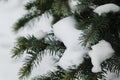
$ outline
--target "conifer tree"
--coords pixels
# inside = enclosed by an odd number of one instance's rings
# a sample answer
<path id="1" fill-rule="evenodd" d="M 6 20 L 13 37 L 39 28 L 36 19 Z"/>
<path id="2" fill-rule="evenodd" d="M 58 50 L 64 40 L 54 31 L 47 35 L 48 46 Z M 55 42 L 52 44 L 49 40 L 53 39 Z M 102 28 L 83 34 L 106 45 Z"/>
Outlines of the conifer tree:
<path id="1" fill-rule="evenodd" d="M 69 5 L 72 1 L 72 0 L 29 0 L 29 1 L 26 5 L 25 3 L 25 8 L 28 12 L 21 18 L 15 23 L 14 28 L 13 28 L 15 33 L 19 32 L 22 28 L 24 28 L 31 23 L 34 23 L 34 21 L 44 14 L 46 15 L 50 15 L 54 18 L 53 19 L 51 27 L 56 23 L 61 20 L 69 16 L 73 16 L 77 22 L 76 27 L 77 30 L 81 30 L 83 32 L 82 36 L 79 37 L 79 41 L 81 45 L 85 48 L 88 48 L 90 50 L 94 48 L 92 46 L 98 43 L 100 42 L 98 41 L 104 40 L 110 43 L 114 51 L 114 55 L 110 58 L 103 61 L 101 65 L 102 67 L 102 71 L 100 72 L 92 72 L 92 66 L 93 68 L 92 62 L 90 57 L 85 57 L 83 63 L 73 69 L 65 70 L 59 66 L 57 66 L 58 71 L 51 72 L 45 75 L 35 75 L 37 76 L 31 79 L 34 80 L 92 80 L 105 79 L 106 70 L 107 71 L 116 72 L 119 76 L 120 70 L 120 1 L 118 0 L 74 0 L 73 1 L 77 1 L 77 5 L 73 6 Z M 48 54 L 55 55 L 59 56 L 61 58 L 64 53 L 66 49 L 66 48 L 65 44 L 57 39 L 56 38 L 54 32 L 52 32 L 47 34 L 47 35 L 40 39 L 37 39 L 34 35 L 32 36 L 24 37 L 19 37 L 16 41 L 16 45 L 15 45 L 13 50 L 12 51 L 12 57 L 14 58 L 18 58 L 22 57 L 22 55 L 26 54 L 25 60 L 23 65 L 18 74 L 19 74 L 19 79 L 27 79 L 30 75 L 31 74 L 33 69 L 37 66 L 42 66 L 38 64 L 41 62 L 42 58 L 46 51 L 50 51 L 49 52 Z M 119 8 L 117 9 L 119 10 L 113 11 L 117 8 L 114 9 L 110 8 L 110 10 L 106 12 L 106 10 L 104 6 L 106 4 L 110 4 L 114 5 Z M 99 9 L 100 11 L 103 10 L 102 12 L 96 11 L 98 7 L 103 6 L 104 9 Z M 109 9 L 108 7 L 107 10 Z M 57 62 L 60 60 L 56 61 Z"/>

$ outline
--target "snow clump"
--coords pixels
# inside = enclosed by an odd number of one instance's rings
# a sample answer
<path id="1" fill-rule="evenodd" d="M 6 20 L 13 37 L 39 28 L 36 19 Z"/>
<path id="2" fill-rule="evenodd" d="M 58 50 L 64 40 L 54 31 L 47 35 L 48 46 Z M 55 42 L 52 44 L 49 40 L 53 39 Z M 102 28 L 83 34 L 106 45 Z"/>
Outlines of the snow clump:
<path id="1" fill-rule="evenodd" d="M 95 8 L 94 12 L 98 14 L 98 15 L 102 15 L 103 13 L 116 12 L 120 11 L 120 7 L 118 5 L 111 3 L 107 3 L 109 4 L 106 4 L 99 6 L 96 8 Z"/>
<path id="2" fill-rule="evenodd" d="M 93 65 L 92 72 L 96 72 L 94 73 L 99 72 L 101 72 L 101 63 L 107 59 L 111 58 L 112 57 L 114 52 L 115 52 L 112 47 L 110 43 L 104 40 L 100 40 L 102 41 L 98 41 L 100 42 L 98 43 L 97 44 L 92 46 L 92 50 L 88 52 L 90 53 L 88 53 L 91 59 Z"/>
<path id="3" fill-rule="evenodd" d="M 80 4 L 79 0 L 68 0 L 68 3 L 71 9 L 71 10 L 73 13 L 78 11 L 79 12 L 78 4 Z"/>
<path id="4" fill-rule="evenodd" d="M 78 30 L 74 27 L 76 27 L 76 22 L 73 16 L 68 16 L 70 17 L 67 17 L 59 21 L 55 24 L 53 26 L 53 30 L 55 35 L 59 40 L 63 42 L 66 47 L 66 49 L 58 63 L 58 65 L 62 67 L 62 68 L 66 70 L 70 68 L 75 68 L 83 62 L 85 54 L 87 50 L 83 49 L 83 48 L 80 43 L 79 38 L 83 32 L 80 30 Z"/>

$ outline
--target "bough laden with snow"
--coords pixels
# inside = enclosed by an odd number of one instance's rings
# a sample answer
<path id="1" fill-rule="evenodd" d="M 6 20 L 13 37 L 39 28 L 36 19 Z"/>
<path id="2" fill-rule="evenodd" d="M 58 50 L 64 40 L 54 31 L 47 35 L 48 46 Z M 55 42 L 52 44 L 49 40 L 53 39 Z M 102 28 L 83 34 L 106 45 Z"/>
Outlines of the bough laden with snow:
<path id="1" fill-rule="evenodd" d="M 31 0 L 25 5 L 25 9 L 29 12 L 28 13 L 18 20 L 13 28 L 15 32 L 20 32 L 18 31 L 22 28 L 26 28 L 26 26 L 33 22 L 34 24 L 34 20 L 40 18 L 45 17 L 45 19 L 47 14 L 47 20 L 48 20 L 52 21 L 50 23 L 46 21 L 46 23 L 44 24 L 48 24 L 50 25 L 38 25 L 40 26 L 38 34 L 33 34 L 32 36 L 26 37 L 25 36 L 18 38 L 15 46 L 13 50 L 11 51 L 13 52 L 12 57 L 15 58 L 24 57 L 21 55 L 26 55 L 23 66 L 20 70 L 19 73 L 19 79 L 24 79 L 28 78 L 34 69 L 40 66 L 46 66 L 41 64 L 44 59 L 43 55 L 49 54 L 57 57 L 59 58 L 52 59 L 53 67 L 55 67 L 55 70 L 49 70 L 45 72 L 45 73 L 41 75 L 40 74 L 34 75 L 37 76 L 31 79 L 36 80 L 89 80 L 105 79 L 105 75 L 107 71 L 111 71 L 114 72 L 119 75 L 120 69 L 120 14 L 120 1 L 118 0 L 63 0 Z M 51 15 L 53 19 L 51 20 L 50 19 Z M 50 64 L 48 59 L 48 64 Z M 35 27 L 34 25 L 31 26 Z"/>

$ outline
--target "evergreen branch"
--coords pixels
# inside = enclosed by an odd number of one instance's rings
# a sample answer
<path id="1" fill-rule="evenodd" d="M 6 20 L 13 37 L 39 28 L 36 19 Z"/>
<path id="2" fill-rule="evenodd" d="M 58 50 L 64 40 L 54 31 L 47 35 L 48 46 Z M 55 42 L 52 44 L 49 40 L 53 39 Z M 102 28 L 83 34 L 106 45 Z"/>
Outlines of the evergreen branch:
<path id="1" fill-rule="evenodd" d="M 24 51 L 27 49 L 27 45 L 26 42 L 28 41 L 25 37 L 22 37 L 18 38 L 15 46 L 12 50 L 12 55 L 13 59 L 15 57 L 21 57 L 19 56 L 23 55 Z"/>
<path id="2" fill-rule="evenodd" d="M 76 69 L 72 69 L 70 71 L 66 71 L 64 72 L 63 80 L 75 80 L 76 79 L 77 80 L 80 80 L 76 78 L 82 78 L 83 77 L 83 73 L 84 75 L 88 75 L 91 74 L 91 71 L 90 72 L 91 68 L 92 67 L 90 63 L 90 60 L 87 60 L 86 58 L 85 62 L 79 65 Z M 91 80 L 90 76 L 89 79 L 87 79 L 87 76 L 85 80 Z M 93 76 L 92 75 L 90 75 L 93 78 Z M 90 65 L 89 64 L 90 64 Z M 89 65 L 89 66 L 88 65 Z M 85 77 L 85 76 L 84 76 Z"/>
<path id="3" fill-rule="evenodd" d="M 92 2 L 92 0 L 79 0 L 80 4 L 78 4 L 78 5 L 80 9 L 80 11 L 84 11 L 88 9 Z"/>
<path id="4" fill-rule="evenodd" d="M 120 1 L 118 0 L 102 0 L 104 1 L 98 0 L 79 0 L 80 2 L 79 6 L 78 4 L 78 9 L 80 9 L 80 15 L 78 12 L 78 20 L 80 19 L 80 21 L 78 21 L 80 24 L 78 24 L 81 28 L 83 32 L 84 32 L 82 37 L 80 38 L 81 42 L 83 42 L 84 45 L 91 45 L 87 47 L 90 47 L 94 44 L 98 42 L 99 40 L 103 39 L 111 43 L 112 46 L 115 51 L 115 52 L 119 54 L 120 52 L 120 33 L 120 26 L 119 28 L 120 22 L 120 14 L 119 12 L 111 13 L 106 13 L 100 16 L 94 14 L 93 10 L 91 10 L 90 6 L 96 6 L 101 5 L 107 3 L 114 3 L 120 6 Z M 19 74 L 19 79 L 24 79 L 28 77 L 31 73 L 33 68 L 37 66 L 41 60 L 42 59 L 42 55 L 46 53 L 44 52 L 48 50 L 49 54 L 55 54 L 61 57 L 65 50 L 66 49 L 63 43 L 61 42 L 60 42 L 54 38 L 54 35 L 49 35 L 43 39 L 39 40 L 38 41 L 35 37 L 31 37 L 31 36 L 26 38 L 24 37 L 19 38 L 13 50 L 11 51 L 13 52 L 12 57 L 19 57 L 23 55 L 24 53 L 27 54 L 25 60 L 23 61 L 25 61 L 22 68 L 20 69 Z M 84 62 L 75 69 L 72 69 L 68 71 L 62 70 L 64 69 L 59 69 L 59 70 L 53 73 L 51 72 L 50 74 L 39 76 L 34 78 L 33 80 L 79 80 L 82 78 L 85 80 L 97 80 L 98 78 L 100 79 L 104 77 L 103 73 L 105 73 L 104 69 L 105 70 L 109 70 L 118 74 L 119 76 L 120 70 L 120 56 L 116 56 L 116 54 L 115 55 L 115 56 L 110 59 L 109 59 L 102 64 L 103 71 L 99 73 L 93 73 L 92 74 L 91 69 L 93 66 L 90 59 L 85 59 Z M 34 19 L 38 19 L 38 17 L 47 12 L 52 13 L 53 16 L 55 20 L 54 22 L 56 22 L 64 17 L 68 16 L 72 14 L 70 8 L 68 4 L 68 0 L 36 0 L 28 2 L 25 6 L 26 10 L 28 10 L 28 13 L 18 20 L 15 25 L 14 30 L 16 32 L 22 28 L 24 28 L 27 24 L 31 23 Z M 73 13 L 73 15 L 76 15 L 77 13 Z"/>
<path id="5" fill-rule="evenodd" d="M 52 6 L 52 12 L 55 18 L 56 15 L 59 19 L 60 19 L 71 14 L 72 14 L 69 6 L 68 7 L 68 3 L 67 0 L 59 0 L 59 3 L 58 1 L 54 1 L 53 5 Z"/>
<path id="6" fill-rule="evenodd" d="M 53 4 L 52 3 L 52 8 L 51 9 L 53 17 L 54 17 L 53 24 L 60 20 L 61 19 L 72 14 L 71 10 L 68 3 L 68 0 L 58 0 L 60 1 L 55 0 Z"/>
<path id="7" fill-rule="evenodd" d="M 80 22 L 78 23 L 76 28 L 80 30 L 84 30 L 85 29 L 89 26 L 90 22 L 90 20 L 89 19 L 85 20 L 81 19 L 77 22 Z"/>
<path id="8" fill-rule="evenodd" d="M 82 37 L 80 37 L 80 39 L 84 46 L 88 45 L 88 46 L 92 45 L 96 43 L 103 38 L 104 35 L 101 34 L 105 33 L 105 31 L 109 28 L 107 22 L 108 24 L 107 20 L 108 22 L 107 18 L 103 17 L 96 16 L 92 19 L 91 19 L 90 23 L 87 24 L 89 24 L 85 30 L 84 28 L 84 32 Z"/>
<path id="9" fill-rule="evenodd" d="M 26 54 L 29 56 L 26 56 L 25 61 L 25 63 L 24 63 L 22 68 L 20 69 L 19 74 L 19 79 L 23 79 L 27 78 L 30 74 L 32 70 L 39 62 L 42 58 L 42 56 L 40 55 L 44 54 L 44 51 L 49 50 L 51 54 L 59 52 L 59 54 L 57 55 L 61 56 L 61 55 L 64 51 L 65 50 L 65 46 L 63 45 L 64 44 L 58 41 L 54 38 L 54 35 L 50 36 L 52 35 L 47 35 L 49 36 L 44 39 L 38 40 L 33 36 L 30 36 L 26 38 L 24 37 L 19 38 L 17 43 L 16 46 L 17 47 L 19 48 L 16 50 L 16 48 L 14 48 L 14 52 L 17 52 L 15 53 L 13 53 L 13 57 L 18 57 L 22 55 L 23 55 L 24 51 L 26 51 Z M 22 49 L 23 46 L 24 48 L 24 50 L 22 51 L 18 49 Z M 16 51 L 19 50 L 21 52 Z M 47 80 L 49 78 L 45 79 Z"/>
<path id="10" fill-rule="evenodd" d="M 62 0 L 59 0 L 59 9 L 60 13 L 59 11 L 59 16 L 61 19 L 62 11 L 61 13 L 62 5 Z"/>
<path id="11" fill-rule="evenodd" d="M 33 78 L 31 79 L 34 80 L 63 80 L 63 76 L 64 78 L 63 74 L 64 76 L 66 71 L 59 67 L 58 66 L 59 71 L 51 72 L 44 75 L 40 75 Z"/>
<path id="12" fill-rule="evenodd" d="M 116 55 L 113 56 L 113 57 L 105 61 L 102 65 L 103 68 L 109 70 L 107 71 L 115 72 L 118 76 L 120 73 L 120 57 Z"/>
<path id="13" fill-rule="evenodd" d="M 85 59 L 83 63 L 79 65 L 77 69 L 73 70 L 72 71 L 72 76 L 71 74 L 72 77 L 70 78 L 73 78 L 77 80 L 81 80 L 79 79 L 86 80 L 96 80 L 94 79 L 98 80 L 96 79 L 101 79 L 101 77 L 105 77 L 103 75 L 104 73 L 103 72 L 97 73 L 95 73 L 91 72 L 92 64 L 91 65 L 91 60 L 89 59 Z"/>
<path id="14" fill-rule="evenodd" d="M 46 47 L 46 51 L 47 50 L 51 51 L 49 52 L 53 54 L 54 52 L 56 56 L 56 54 L 59 55 L 62 55 L 63 51 L 64 52 L 66 48 L 63 43 L 57 40 L 52 37 L 48 37 L 47 40 L 48 40 L 47 43 L 48 44 L 50 45 Z M 56 53 L 61 53 L 62 54 L 58 54 Z"/>
<path id="15" fill-rule="evenodd" d="M 12 56 L 13 58 L 16 57 L 14 58 L 21 57 L 25 51 L 34 50 L 32 51 L 37 51 L 44 50 L 45 49 L 50 51 L 50 53 L 57 53 L 58 52 L 63 53 L 65 49 L 65 47 L 63 43 L 59 41 L 54 38 L 54 34 L 53 36 L 47 35 L 49 36 L 44 39 L 38 40 L 33 36 L 23 37 L 18 38 L 14 48 L 12 50 Z"/>
<path id="16" fill-rule="evenodd" d="M 41 11 L 36 10 L 32 11 L 25 15 L 16 22 L 13 28 L 14 32 L 16 32 L 22 28 L 26 26 L 25 25 L 33 19 L 38 18 L 36 17 L 41 16 L 44 12 L 45 14 L 45 11 Z"/>
<path id="17" fill-rule="evenodd" d="M 84 63 L 80 65 L 81 66 L 74 70 L 71 70 L 71 72 L 67 72 L 65 73 L 65 72 L 60 72 L 59 76 L 56 76 L 56 73 L 54 73 L 54 75 L 48 77 L 48 75 L 47 76 L 39 76 L 39 77 L 34 78 L 33 80 L 56 80 L 56 77 L 57 77 L 57 80 L 61 80 L 62 79 L 62 80 L 72 80 L 72 79 L 76 79 L 75 75 L 76 76 L 76 74 L 81 74 L 81 73 L 79 73 L 82 70 L 83 72 L 86 72 L 86 70 L 85 69 L 88 69 L 91 70 L 91 68 L 88 68 L 88 63 L 91 64 L 88 60 L 87 63 Z M 89 74 L 91 74 L 91 71 L 87 71 L 87 73 L 84 74 L 91 76 L 92 77 L 92 80 L 94 78 L 94 74 L 93 77 L 90 75 Z M 87 64 L 87 66 L 85 67 L 86 64 Z M 60 76 L 60 74 L 63 74 Z M 87 80 L 90 80 L 91 78 Z M 86 77 L 89 78 L 89 77 Z M 88 74 L 88 73 L 90 73 Z M 61 78 L 59 79 L 59 78 Z M 87 68 L 86 68 L 87 67 Z M 54 77 L 54 78 L 53 77 Z M 78 80 L 79 80 L 79 79 Z"/>
<path id="18" fill-rule="evenodd" d="M 38 40 L 35 37 L 32 36 L 30 36 L 26 38 L 26 37 L 21 37 L 17 39 L 17 41 L 15 47 L 13 48 L 13 50 L 12 50 L 12 57 L 14 58 L 15 57 L 17 58 L 17 57 L 21 57 L 25 51 L 32 50 L 35 51 L 37 49 L 37 50 L 44 50 L 46 47 L 48 45 L 46 43 L 44 43 L 44 39 Z M 38 48 L 38 49 L 37 48 Z"/>
<path id="19" fill-rule="evenodd" d="M 62 80 L 58 77 L 60 77 L 60 73 L 59 75 L 55 72 L 53 73 L 49 73 L 45 75 L 40 75 L 33 78 L 31 79 L 34 80 Z"/>
<path id="20" fill-rule="evenodd" d="M 68 71 L 61 70 L 61 68 L 58 72 L 54 72 L 52 75 L 52 73 L 47 75 L 39 76 L 32 79 L 35 80 L 48 80 L 46 79 L 53 80 L 57 80 L 55 79 L 60 80 L 76 80 L 74 79 L 79 80 L 78 78 L 82 77 L 86 77 L 86 79 L 84 80 L 92 80 L 97 78 L 102 74 L 95 74 L 91 72 L 92 64 L 91 66 L 90 60 L 91 59 L 87 60 L 84 60 L 86 61 L 82 64 L 76 69 Z M 86 76 L 81 75 L 83 74 Z"/>
<path id="21" fill-rule="evenodd" d="M 94 35 L 95 31 L 99 29 L 101 26 L 100 25 L 104 22 L 102 21 L 96 25 L 95 28 L 92 29 L 88 34 L 85 40 L 86 45 L 87 43 L 88 41 L 89 43 L 90 38 Z"/>
<path id="22" fill-rule="evenodd" d="M 37 52 L 33 53 L 34 52 L 29 52 L 30 55 L 26 57 L 28 58 L 25 59 L 25 64 L 24 62 L 23 66 L 19 71 L 19 79 L 24 79 L 28 77 L 30 75 L 33 68 L 34 67 L 40 62 L 37 62 L 41 60 L 41 55 L 43 54 L 42 50 L 41 52 Z M 36 63 L 37 63 L 37 64 L 36 65 Z"/>
<path id="23" fill-rule="evenodd" d="M 29 12 L 17 21 L 13 29 L 16 33 L 19 29 L 20 29 L 24 27 L 27 23 L 36 18 L 40 16 L 46 12 L 50 12 L 51 7 L 54 0 L 34 0 L 36 1 L 32 1 L 25 5 L 26 9 L 30 10 L 29 11 Z M 33 6 L 33 10 L 32 8 Z"/>
<path id="24" fill-rule="evenodd" d="M 25 7 L 28 11 L 29 10 L 33 8 L 33 7 L 38 9 L 41 10 L 46 10 L 50 9 L 52 4 L 54 0 L 34 0 L 36 1 L 32 1 L 26 4 Z"/>

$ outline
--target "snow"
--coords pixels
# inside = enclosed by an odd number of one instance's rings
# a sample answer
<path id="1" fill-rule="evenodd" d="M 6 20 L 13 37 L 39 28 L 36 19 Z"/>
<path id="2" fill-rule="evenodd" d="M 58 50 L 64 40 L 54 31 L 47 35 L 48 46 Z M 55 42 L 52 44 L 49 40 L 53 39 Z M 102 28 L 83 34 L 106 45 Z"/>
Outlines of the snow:
<path id="1" fill-rule="evenodd" d="M 93 65 L 92 72 L 96 72 L 94 73 L 98 72 L 101 72 L 101 63 L 107 59 L 111 58 L 114 52 L 114 51 L 110 43 L 104 40 L 100 40 L 102 41 L 98 41 L 100 42 L 98 43 L 97 44 L 92 46 L 92 50 L 90 52 L 89 50 L 89 55 L 91 59 Z"/>
<path id="2" fill-rule="evenodd" d="M 76 5 L 80 4 L 79 0 L 68 0 L 69 5 L 71 9 L 71 10 L 73 13 L 78 11 L 78 6 Z"/>
<path id="3" fill-rule="evenodd" d="M 42 31 L 43 30 L 41 30 L 37 31 L 34 35 L 37 39 L 41 39 L 47 36 L 47 33 Z"/>
<path id="4" fill-rule="evenodd" d="M 97 7 L 97 8 L 93 11 L 99 15 L 102 15 L 103 13 L 116 12 L 120 11 L 120 6 L 117 5 L 112 3 L 107 3 L 109 4 L 105 4 Z"/>
<path id="5" fill-rule="evenodd" d="M 70 47 L 68 48 L 74 47 L 76 47 L 72 45 L 80 43 L 78 41 L 79 37 L 82 32 L 81 30 L 78 30 L 75 28 L 76 22 L 74 18 L 75 17 L 69 16 L 71 17 L 67 17 L 59 21 L 55 24 L 53 25 L 53 29 L 55 36 L 63 42 L 67 48 Z"/>
<path id="6" fill-rule="evenodd" d="M 63 69 L 67 70 L 69 68 L 76 68 L 73 66 L 77 66 L 76 67 L 82 63 L 83 61 L 83 57 L 85 56 L 86 50 L 84 49 L 83 48 L 80 43 L 79 38 L 82 33 L 82 31 L 80 30 L 78 30 L 74 27 L 76 27 L 76 22 L 73 16 L 68 16 L 70 17 L 67 17 L 59 21 L 55 24 L 53 26 L 53 31 L 55 35 L 59 40 L 63 42 L 66 47 L 66 49 L 58 63 L 58 65 L 62 67 Z"/>
<path id="7" fill-rule="evenodd" d="M 63 55 L 59 61 L 58 63 L 59 67 L 60 65 L 64 70 L 75 69 L 85 60 L 82 58 L 86 57 L 83 55 L 85 55 L 85 51 L 80 49 L 81 50 L 74 50 L 66 49 Z"/>

